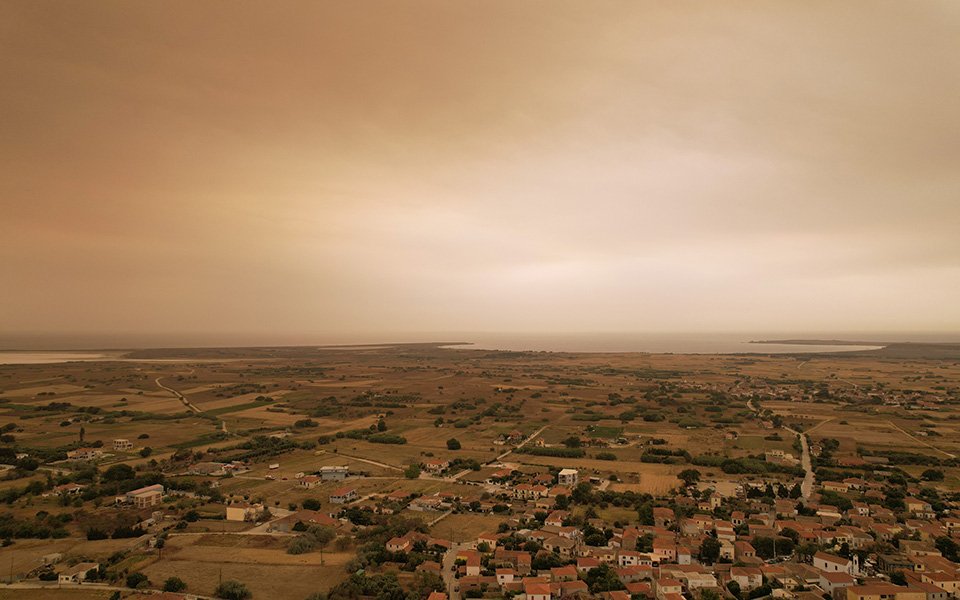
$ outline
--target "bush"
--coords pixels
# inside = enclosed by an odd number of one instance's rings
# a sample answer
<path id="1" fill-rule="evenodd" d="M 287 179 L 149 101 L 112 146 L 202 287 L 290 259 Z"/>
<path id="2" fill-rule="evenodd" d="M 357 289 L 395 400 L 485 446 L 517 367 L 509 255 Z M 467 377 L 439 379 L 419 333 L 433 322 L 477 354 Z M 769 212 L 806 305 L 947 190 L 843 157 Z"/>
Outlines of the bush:
<path id="1" fill-rule="evenodd" d="M 126 578 L 126 586 L 135 589 L 142 584 L 149 581 L 147 576 L 144 574 L 139 572 L 135 572 L 129 574 Z"/>
<path id="2" fill-rule="evenodd" d="M 187 586 L 185 582 L 179 578 L 174 576 L 167 579 L 164 584 L 163 589 L 166 592 L 180 592 L 186 589 Z"/>
<path id="3" fill-rule="evenodd" d="M 393 434 L 380 433 L 368 436 L 366 440 L 372 443 L 391 444 L 396 444 L 401 445 L 407 443 L 407 439 L 402 436 Z"/>
<path id="4" fill-rule="evenodd" d="M 215 593 L 216 597 L 226 600 L 248 600 L 252 598 L 252 594 L 244 583 L 233 580 L 228 580 L 217 586 Z"/>

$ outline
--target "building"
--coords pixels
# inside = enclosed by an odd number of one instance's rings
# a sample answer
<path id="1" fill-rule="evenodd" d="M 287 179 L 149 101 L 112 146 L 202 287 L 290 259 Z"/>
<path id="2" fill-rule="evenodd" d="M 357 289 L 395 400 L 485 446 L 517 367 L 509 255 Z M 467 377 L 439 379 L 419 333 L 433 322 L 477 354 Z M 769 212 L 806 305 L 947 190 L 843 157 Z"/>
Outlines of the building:
<path id="1" fill-rule="evenodd" d="M 577 485 L 578 481 L 578 470 L 566 468 L 560 471 L 558 477 L 558 484 L 563 486 L 572 487 Z"/>
<path id="2" fill-rule="evenodd" d="M 263 510 L 262 504 L 237 503 L 226 506 L 226 520 L 231 521 L 254 521 Z"/>
<path id="3" fill-rule="evenodd" d="M 73 495 L 79 494 L 85 489 L 85 485 L 74 483 L 68 483 L 54 487 L 52 491 L 54 495 L 58 496 Z"/>
<path id="4" fill-rule="evenodd" d="M 844 572 L 821 572 L 820 577 L 819 586 L 826 592 L 836 598 L 842 598 L 845 594 L 845 588 L 855 585 L 856 581 L 854 577 L 848 573 Z"/>
<path id="5" fill-rule="evenodd" d="M 422 465 L 424 470 L 432 474 L 440 474 L 450 466 L 450 462 L 448 460 L 436 459 L 431 459 L 423 462 Z"/>
<path id="6" fill-rule="evenodd" d="M 823 552 L 817 552 L 813 557 L 813 566 L 821 571 L 828 572 L 844 572 L 854 576 L 857 572 L 857 566 L 855 562 L 841 557 Z"/>
<path id="7" fill-rule="evenodd" d="M 922 590 L 887 584 L 869 584 L 871 585 L 852 586 L 846 587 L 846 600 L 926 600 L 926 593 Z"/>
<path id="8" fill-rule="evenodd" d="M 200 462 L 194 464 L 189 468 L 188 473 L 197 475 L 214 476 L 221 476 L 226 474 L 226 464 L 219 462 Z"/>
<path id="9" fill-rule="evenodd" d="M 354 488 L 348 487 L 344 487 L 333 491 L 329 497 L 329 502 L 336 504 L 342 504 L 354 501 L 358 498 L 357 492 Z"/>
<path id="10" fill-rule="evenodd" d="M 89 562 L 83 562 L 75 565 L 59 573 L 58 578 L 59 583 L 80 583 L 86 580 L 89 572 L 99 569 L 99 563 Z"/>
<path id="11" fill-rule="evenodd" d="M 551 600 L 551 587 L 549 583 L 535 582 L 530 582 L 524 581 L 524 593 L 526 597 L 526 600 Z"/>
<path id="12" fill-rule="evenodd" d="M 155 506 L 161 503 L 164 495 L 164 488 L 161 484 L 156 484 L 133 490 L 127 493 L 125 497 L 126 502 L 132 504 L 139 509 Z"/>
<path id="13" fill-rule="evenodd" d="M 298 483 L 299 486 L 306 489 L 311 489 L 318 486 L 321 482 L 321 478 L 317 476 L 309 475 L 301 478 Z"/>
<path id="14" fill-rule="evenodd" d="M 338 527 L 340 522 L 326 514 L 320 512 L 303 509 L 295 512 L 287 516 L 271 521 L 268 528 L 268 532 L 290 533 L 299 529 L 306 528 L 316 525 L 330 527 Z M 299 528 L 298 523 L 302 525 Z"/>
<path id="15" fill-rule="evenodd" d="M 126 439 L 113 439 L 113 449 L 119 451 L 124 451 L 133 449 L 134 445 L 133 443 Z"/>
<path id="16" fill-rule="evenodd" d="M 322 481 L 339 481 L 347 478 L 349 471 L 348 466 L 324 466 L 319 469 L 319 476 Z"/>
<path id="17" fill-rule="evenodd" d="M 730 579 L 738 584 L 741 590 L 751 590 L 760 587 L 763 583 L 763 575 L 761 569 L 754 567 L 732 567 L 730 570 Z"/>
<path id="18" fill-rule="evenodd" d="M 93 460 L 103 457 L 103 451 L 97 448 L 79 448 L 67 452 L 67 458 L 71 460 Z"/>

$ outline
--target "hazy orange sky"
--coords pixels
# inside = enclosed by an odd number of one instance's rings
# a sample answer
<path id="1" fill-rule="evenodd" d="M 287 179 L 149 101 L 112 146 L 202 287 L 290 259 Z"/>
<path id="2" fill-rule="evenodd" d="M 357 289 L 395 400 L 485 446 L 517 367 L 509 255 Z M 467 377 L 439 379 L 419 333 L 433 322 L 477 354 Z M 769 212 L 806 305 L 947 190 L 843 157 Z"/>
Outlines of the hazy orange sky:
<path id="1" fill-rule="evenodd" d="M 411 331 L 875 331 L 909 330 L 960 331 L 960 1 L 637 2 L 479 1 L 398 2 L 14 1 L 0 3 L 0 332 L 123 332 L 384 333 L 395 337 Z"/>

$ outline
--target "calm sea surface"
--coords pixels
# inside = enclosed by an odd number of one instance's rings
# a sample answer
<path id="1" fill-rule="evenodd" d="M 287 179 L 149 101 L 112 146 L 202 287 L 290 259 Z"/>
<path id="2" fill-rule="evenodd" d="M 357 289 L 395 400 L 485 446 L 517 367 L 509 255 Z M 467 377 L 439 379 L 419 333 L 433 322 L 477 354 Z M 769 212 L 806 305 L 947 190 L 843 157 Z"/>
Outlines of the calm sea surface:
<path id="1" fill-rule="evenodd" d="M 0 364 L 40 364 L 59 363 L 73 361 L 79 361 L 100 360 L 106 358 L 105 354 L 73 352 L 12 352 L 0 351 Z"/>
<path id="2" fill-rule="evenodd" d="M 455 347 L 465 349 L 574 352 L 631 352 L 697 354 L 833 352 L 875 349 L 887 342 L 959 342 L 960 337 L 958 333 L 770 332 L 725 333 L 720 334 L 573 333 L 539 334 L 442 331 L 419 333 L 344 335 L 309 334 L 295 335 L 174 335 L 164 336 L 134 335 L 112 336 L 0 335 L 0 348 L 17 349 L 0 352 L 0 364 L 37 364 L 84 360 L 111 360 L 119 353 L 106 349 L 280 346 L 307 346 L 363 344 L 382 346 L 407 342 L 463 342 L 469 344 Z M 815 345 L 755 344 L 750 341 L 778 339 L 854 340 L 867 342 L 867 345 Z"/>

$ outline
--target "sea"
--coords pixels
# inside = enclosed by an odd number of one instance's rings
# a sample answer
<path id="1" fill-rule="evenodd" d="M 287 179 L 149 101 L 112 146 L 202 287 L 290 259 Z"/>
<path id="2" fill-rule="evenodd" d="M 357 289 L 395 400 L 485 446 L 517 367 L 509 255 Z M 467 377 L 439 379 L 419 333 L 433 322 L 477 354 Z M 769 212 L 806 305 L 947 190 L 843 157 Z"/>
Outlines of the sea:
<path id="1" fill-rule="evenodd" d="M 42 364 L 72 361 L 114 360 L 117 352 L 97 352 L 116 349 L 269 346 L 327 346 L 359 344 L 385 346 L 403 343 L 440 342 L 451 348 L 518 351 L 579 352 L 634 352 L 687 354 L 794 353 L 851 351 L 877 349 L 892 342 L 960 343 L 960 333 L 899 332 L 796 332 L 687 333 L 601 332 L 557 333 L 474 332 L 443 332 L 337 335 L 321 334 L 280 335 L 266 334 L 77 335 L 35 334 L 0 335 L 0 364 Z M 761 340 L 802 340 L 860 340 L 863 344 L 808 344 L 752 343 Z"/>

